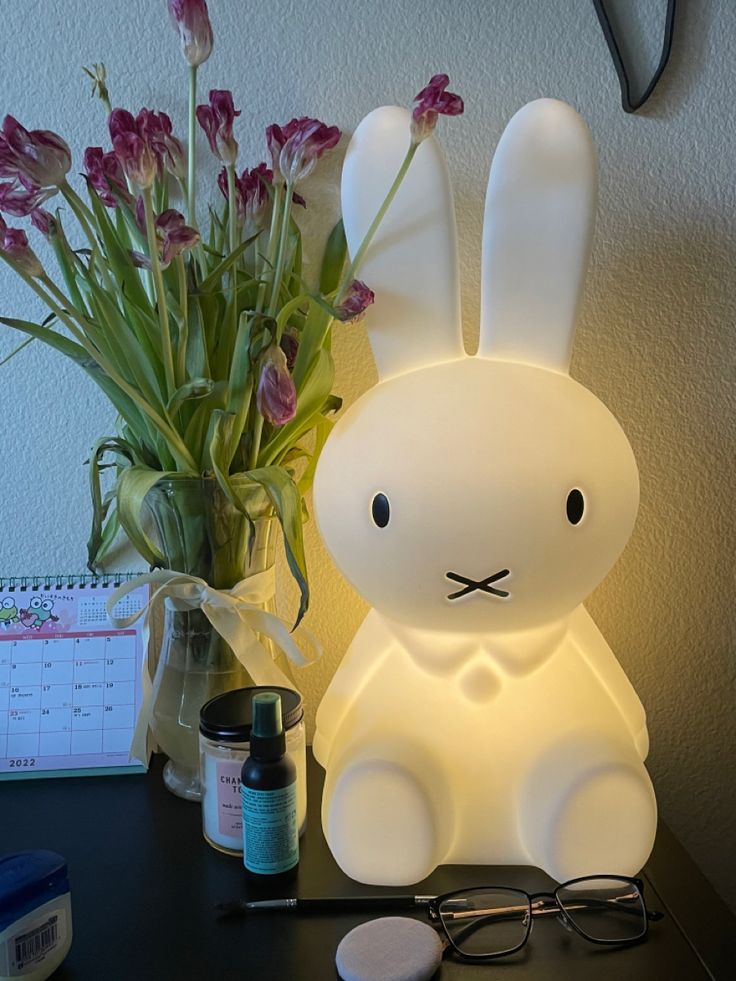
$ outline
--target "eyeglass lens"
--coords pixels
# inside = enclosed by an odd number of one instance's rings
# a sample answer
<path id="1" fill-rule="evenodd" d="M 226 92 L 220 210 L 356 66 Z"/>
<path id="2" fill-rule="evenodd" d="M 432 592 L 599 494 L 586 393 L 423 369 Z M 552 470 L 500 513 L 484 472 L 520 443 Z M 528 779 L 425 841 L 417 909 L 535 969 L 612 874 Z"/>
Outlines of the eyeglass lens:
<path id="1" fill-rule="evenodd" d="M 561 886 L 557 889 L 556 896 L 568 917 L 585 936 L 595 941 L 624 942 L 635 940 L 644 935 L 647 926 L 646 911 L 642 895 L 634 882 L 601 877 Z"/>
<path id="2" fill-rule="evenodd" d="M 497 955 L 514 951 L 524 943 L 528 935 L 531 921 L 531 910 L 530 901 L 526 893 L 512 889 L 494 889 L 471 890 L 445 899 L 439 904 L 439 913 L 444 927 L 453 944 L 460 953 L 472 957 Z"/>

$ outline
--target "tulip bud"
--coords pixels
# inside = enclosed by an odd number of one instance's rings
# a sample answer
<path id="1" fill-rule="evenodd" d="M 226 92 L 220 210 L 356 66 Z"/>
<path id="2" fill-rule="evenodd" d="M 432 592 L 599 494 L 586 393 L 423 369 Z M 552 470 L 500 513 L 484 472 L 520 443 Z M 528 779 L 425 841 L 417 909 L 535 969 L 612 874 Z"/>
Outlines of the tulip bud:
<path id="1" fill-rule="evenodd" d="M 168 7 L 172 21 L 179 33 L 182 52 L 190 66 L 197 67 L 206 61 L 211 55 L 213 44 L 213 34 L 208 12 L 206 0 L 169 0 Z"/>
<path id="2" fill-rule="evenodd" d="M 261 363 L 261 371 L 256 396 L 258 410 L 265 420 L 277 427 L 283 426 L 295 417 L 296 411 L 296 391 L 292 377 L 289 372 L 286 357 L 280 347 L 272 344 L 264 354 Z"/>

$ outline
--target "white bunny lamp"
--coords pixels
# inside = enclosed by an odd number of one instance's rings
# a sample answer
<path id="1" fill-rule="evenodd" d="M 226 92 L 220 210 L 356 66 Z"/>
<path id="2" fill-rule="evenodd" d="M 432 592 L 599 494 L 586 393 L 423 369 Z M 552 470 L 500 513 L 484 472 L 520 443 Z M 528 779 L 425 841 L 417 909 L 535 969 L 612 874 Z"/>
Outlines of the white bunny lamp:
<path id="1" fill-rule="evenodd" d="M 637 695 L 582 603 L 610 569 L 631 535 L 638 506 L 638 474 L 631 447 L 615 418 L 595 396 L 568 376 L 575 317 L 589 253 L 596 196 L 596 161 L 589 132 L 578 114 L 564 103 L 544 99 L 521 108 L 506 128 L 493 159 L 485 210 L 480 348 L 477 357 L 466 356 L 462 344 L 454 210 L 443 154 L 433 137 L 423 142 L 360 271 L 377 296 L 367 326 L 381 381 L 349 408 L 330 434 L 317 470 L 313 498 L 320 531 L 339 568 L 372 607 L 318 707 L 314 753 L 326 770 L 322 815 L 326 840 L 343 871 L 363 883 L 398 885 L 417 882 L 442 863 L 531 864 L 560 880 L 593 873 L 635 874 L 645 863 L 654 841 L 657 803 L 643 762 L 649 749 L 645 715 Z M 348 149 L 341 186 L 348 248 L 355 252 L 407 149 L 410 114 L 399 108 L 381 108 L 362 121 Z"/>

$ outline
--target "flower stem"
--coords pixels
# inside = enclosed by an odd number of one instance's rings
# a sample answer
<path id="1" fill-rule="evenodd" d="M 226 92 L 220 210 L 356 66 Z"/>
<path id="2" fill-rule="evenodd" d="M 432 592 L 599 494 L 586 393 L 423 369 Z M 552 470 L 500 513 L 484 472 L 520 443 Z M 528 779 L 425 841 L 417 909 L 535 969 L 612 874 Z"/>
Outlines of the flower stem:
<path id="1" fill-rule="evenodd" d="M 360 246 L 343 277 L 337 293 L 336 305 L 341 302 L 348 288 L 354 279 L 367 250 L 390 206 L 412 162 L 419 144 L 412 141 L 406 155 L 388 192 L 384 201 L 375 216 Z"/>
<path id="2" fill-rule="evenodd" d="M 237 208 L 235 174 L 235 167 L 233 163 L 226 167 L 228 191 L 229 244 L 231 256 L 235 251 L 237 246 Z M 237 333 L 238 323 L 237 298 L 237 261 L 230 266 L 230 284 L 231 292 L 232 336 L 234 345 Z"/>
<path id="3" fill-rule="evenodd" d="M 265 278 L 268 269 L 272 270 L 275 260 L 277 244 L 277 233 L 282 189 L 280 184 L 275 184 L 272 207 L 272 212 L 267 254 L 262 261 L 259 276 L 261 280 L 257 296 L 256 309 L 258 313 L 262 313 L 265 300 L 265 294 L 267 286 Z"/>
<path id="4" fill-rule="evenodd" d="M 155 227 L 151 188 L 143 188 L 143 193 L 149 254 L 154 282 L 161 333 L 162 350 L 167 389 L 166 396 L 168 400 L 176 389 L 173 354 L 169 324 L 165 290 L 158 252 L 158 246 Z"/>
<path id="5" fill-rule="evenodd" d="M 270 316 L 274 316 L 278 307 L 282 279 L 286 256 L 286 247 L 288 239 L 288 233 L 292 199 L 292 184 L 287 181 L 285 192 L 276 264 L 275 270 L 272 281 L 272 287 L 268 312 Z"/>
<path id="6" fill-rule="evenodd" d="M 182 318 L 179 330 L 177 354 L 177 377 L 176 382 L 177 386 L 183 385 L 186 377 L 186 358 L 188 339 L 188 294 L 186 272 L 184 257 L 180 254 L 176 259 L 179 285 L 179 302 Z"/>
<path id="7" fill-rule="evenodd" d="M 196 108 L 197 86 L 197 74 L 198 66 L 189 66 L 189 96 L 188 119 L 188 180 L 187 184 L 188 194 L 188 221 L 190 226 L 197 229 L 196 212 Z"/>

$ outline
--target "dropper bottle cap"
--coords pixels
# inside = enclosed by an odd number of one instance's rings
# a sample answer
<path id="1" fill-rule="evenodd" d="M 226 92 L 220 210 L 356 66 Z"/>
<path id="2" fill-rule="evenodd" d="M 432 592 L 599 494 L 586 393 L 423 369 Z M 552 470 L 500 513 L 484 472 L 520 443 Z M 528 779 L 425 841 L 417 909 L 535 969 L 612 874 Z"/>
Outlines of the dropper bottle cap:
<path id="1" fill-rule="evenodd" d="M 281 697 L 277 692 L 267 691 L 256 694 L 253 699 L 253 720 L 250 737 L 250 755 L 254 760 L 269 761 L 275 761 L 284 756 L 286 749 L 285 734 L 283 729 Z"/>

